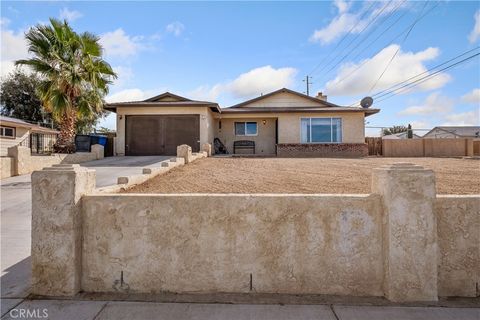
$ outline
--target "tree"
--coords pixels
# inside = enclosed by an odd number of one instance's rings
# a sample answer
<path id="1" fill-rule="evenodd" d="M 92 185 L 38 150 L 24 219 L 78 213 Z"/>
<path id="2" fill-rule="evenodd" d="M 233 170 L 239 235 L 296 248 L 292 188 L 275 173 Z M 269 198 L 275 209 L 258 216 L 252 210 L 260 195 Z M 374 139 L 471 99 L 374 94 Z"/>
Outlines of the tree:
<path id="1" fill-rule="evenodd" d="M 16 61 L 16 65 L 27 65 L 40 75 L 41 82 L 38 88 L 38 92 L 45 108 L 59 123 L 60 132 L 56 147 L 56 152 L 74 152 L 74 139 L 76 125 L 79 119 L 89 119 L 103 111 L 103 99 L 108 92 L 108 86 L 116 76 L 109 64 L 102 59 L 102 49 L 98 37 L 88 32 L 77 34 L 66 21 L 61 21 L 51 18 L 50 25 L 38 25 L 30 29 L 26 34 L 29 52 L 35 57 L 29 59 Z"/>
<path id="2" fill-rule="evenodd" d="M 393 126 L 389 128 L 384 128 L 383 131 L 383 135 L 390 135 L 405 132 L 409 131 L 407 130 L 409 129 L 405 126 L 402 125 L 398 126 Z"/>
<path id="3" fill-rule="evenodd" d="M 407 137 L 408 139 L 412 139 L 413 137 L 413 131 L 411 125 L 412 124 L 408 124 L 407 133 Z"/>
<path id="4" fill-rule="evenodd" d="M 28 74 L 17 69 L 2 79 L 0 91 L 1 108 L 0 112 L 2 115 L 39 123 L 52 123 L 52 118 L 50 114 L 43 109 L 41 100 L 40 99 L 36 92 L 36 88 L 40 85 L 40 80 L 38 76 L 34 74 Z"/>

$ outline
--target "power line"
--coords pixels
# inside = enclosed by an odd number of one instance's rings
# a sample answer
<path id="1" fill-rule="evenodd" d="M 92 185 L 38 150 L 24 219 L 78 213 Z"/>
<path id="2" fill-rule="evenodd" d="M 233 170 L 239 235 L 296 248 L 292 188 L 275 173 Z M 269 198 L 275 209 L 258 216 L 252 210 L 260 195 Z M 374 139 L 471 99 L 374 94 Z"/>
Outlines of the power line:
<path id="1" fill-rule="evenodd" d="M 347 45 L 343 50 L 345 50 L 350 47 L 351 44 L 356 41 L 361 34 L 377 19 L 390 4 L 394 0 L 390 0 L 387 4 L 384 5 L 381 9 L 365 26 Z M 343 57 L 333 68 L 334 68 L 346 58 L 358 45 L 357 46 L 353 48 L 350 52 L 343 56 Z M 328 63 L 324 65 L 323 66 L 318 72 L 322 71 L 333 62 L 336 60 L 334 59 Z M 324 75 L 331 71 L 332 69 L 331 67 L 327 72 L 322 75 Z"/>
<path id="2" fill-rule="evenodd" d="M 424 82 L 429 80 L 434 77 L 438 76 L 442 71 L 447 70 L 465 62 L 475 57 L 480 55 L 480 53 L 477 53 L 453 64 L 439 70 L 422 78 L 418 79 L 415 81 L 407 84 L 389 92 L 383 94 L 379 97 L 384 97 L 384 98 L 376 102 L 381 102 L 412 88 L 417 86 Z"/>
<path id="3" fill-rule="evenodd" d="M 368 63 L 372 61 L 372 59 L 370 59 L 364 61 L 348 74 L 339 80 L 337 83 L 338 84 L 342 82 L 354 74 L 362 67 Z M 381 52 L 384 48 L 389 46 L 390 45 L 398 38 L 408 31 L 412 25 L 411 23 L 410 25 L 401 32 L 394 37 L 386 46 L 379 50 L 374 53 L 373 56 L 374 56 Z M 433 6 L 429 11 L 424 14 L 421 18 L 422 19 L 431 12 L 434 8 Z M 374 41 L 369 44 L 369 46 L 378 40 L 378 36 Z M 405 12 L 400 18 L 404 16 L 407 13 Z M 359 55 L 358 53 L 357 56 L 352 60 L 355 60 Z M 397 21 L 399 20 L 398 18 Z"/>
<path id="4" fill-rule="evenodd" d="M 426 7 L 428 3 L 428 0 L 424 5 L 422 9 L 417 18 L 411 26 L 401 43 L 401 44 L 394 53 L 382 72 L 378 78 L 372 86 L 369 91 L 369 93 L 375 88 L 385 73 L 388 69 L 394 59 L 397 55 L 401 47 L 405 42 L 413 29 L 418 22 L 419 22 L 421 15 Z M 438 4 L 434 7 L 438 6 Z"/>
<path id="5" fill-rule="evenodd" d="M 376 94 L 372 95 L 373 98 L 387 91 L 389 91 L 394 88 L 410 81 L 420 76 L 430 72 L 442 66 L 459 58 L 473 51 L 480 49 L 480 46 L 473 49 L 469 50 L 454 57 L 448 60 L 429 69 L 421 73 L 416 75 L 396 84 L 376 93 Z"/>
<path id="6" fill-rule="evenodd" d="M 353 29 L 358 26 L 354 24 L 351 28 L 342 38 L 337 44 L 330 52 L 329 50 L 329 54 L 316 65 L 308 75 L 310 76 L 311 75 L 322 65 L 341 44 L 353 30 Z M 372 3 L 363 13 L 359 19 L 360 20 L 362 20 L 368 12 L 375 4 L 375 3 L 373 0 Z"/>

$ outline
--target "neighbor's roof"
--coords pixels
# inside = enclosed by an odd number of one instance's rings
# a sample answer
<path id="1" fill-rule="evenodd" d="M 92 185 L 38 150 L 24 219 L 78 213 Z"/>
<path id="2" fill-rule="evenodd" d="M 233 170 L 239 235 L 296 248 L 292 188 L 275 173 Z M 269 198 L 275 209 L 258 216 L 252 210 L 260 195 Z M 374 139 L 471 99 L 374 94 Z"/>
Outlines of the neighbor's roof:
<path id="1" fill-rule="evenodd" d="M 107 110 L 115 112 L 117 107 L 160 107 L 177 106 L 200 107 L 210 107 L 213 111 L 220 112 L 220 108 L 217 103 L 213 102 L 193 100 L 167 92 L 141 101 L 115 102 L 106 104 L 104 108 Z"/>
<path id="2" fill-rule="evenodd" d="M 246 101 L 227 108 L 222 108 L 220 112 L 225 114 L 248 113 L 307 113 L 318 113 L 341 112 L 360 112 L 365 113 L 366 116 L 374 114 L 379 112 L 379 109 L 372 109 L 357 107 L 349 107 L 337 105 L 324 100 L 309 96 L 286 88 L 283 88 L 269 93 Z M 318 106 L 306 106 L 284 107 L 248 107 L 247 105 L 280 93 L 289 93 L 308 100 L 318 103 Z"/>
<path id="3" fill-rule="evenodd" d="M 32 130 L 33 132 L 54 133 L 59 133 L 59 131 L 52 129 L 40 126 L 40 125 L 33 124 L 20 119 L 4 116 L 0 116 L 0 125 L 25 128 Z"/>
<path id="4" fill-rule="evenodd" d="M 479 137 L 480 135 L 480 126 L 438 126 L 436 127 L 435 127 L 424 135 L 425 136 L 426 136 L 431 133 L 438 129 L 439 130 L 458 136 L 463 137 Z"/>

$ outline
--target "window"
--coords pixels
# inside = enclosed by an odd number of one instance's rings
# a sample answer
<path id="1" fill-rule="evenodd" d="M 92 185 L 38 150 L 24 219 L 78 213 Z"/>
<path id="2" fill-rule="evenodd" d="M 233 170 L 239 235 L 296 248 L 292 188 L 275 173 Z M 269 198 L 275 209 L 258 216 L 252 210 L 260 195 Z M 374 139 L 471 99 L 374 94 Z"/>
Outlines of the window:
<path id="1" fill-rule="evenodd" d="M 342 142 L 342 125 L 341 118 L 301 118 L 301 143 L 335 143 Z"/>
<path id="2" fill-rule="evenodd" d="M 235 135 L 240 136 L 253 136 L 257 135 L 257 122 L 235 122 Z"/>
<path id="3" fill-rule="evenodd" d="M 15 138 L 15 128 L 11 127 L 0 126 L 0 136 L 3 137 Z"/>

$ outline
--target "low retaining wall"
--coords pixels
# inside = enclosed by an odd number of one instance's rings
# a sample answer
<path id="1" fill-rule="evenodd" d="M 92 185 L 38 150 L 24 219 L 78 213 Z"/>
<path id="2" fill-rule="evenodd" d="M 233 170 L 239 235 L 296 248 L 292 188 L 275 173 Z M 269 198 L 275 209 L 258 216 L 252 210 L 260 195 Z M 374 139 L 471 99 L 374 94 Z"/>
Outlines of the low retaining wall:
<path id="1" fill-rule="evenodd" d="M 374 169 L 371 195 L 225 194 L 95 194 L 94 172 L 76 165 L 47 168 L 32 174 L 32 258 L 33 294 L 50 296 L 73 295 L 81 290 L 89 292 L 156 293 L 168 291 L 177 293 L 194 292 L 321 294 L 368 296 L 384 296 L 393 301 L 435 301 L 440 296 L 477 296 L 476 286 L 479 282 L 480 244 L 478 231 L 480 222 L 480 196 L 436 196 L 434 172 L 408 163 Z"/>
<path id="2" fill-rule="evenodd" d="M 120 291 L 128 287 L 128 292 L 250 292 L 250 274 L 255 292 L 292 293 L 319 293 L 345 295 L 379 296 L 383 294 L 382 286 L 383 278 L 381 236 L 381 204 L 378 196 L 287 195 L 93 195 L 83 198 L 83 249 L 82 290 L 89 292 L 110 292 L 123 273 L 124 288 L 118 287 Z"/>
<path id="3" fill-rule="evenodd" d="M 1 165 L 1 174 L 0 179 L 1 179 L 13 176 L 14 174 L 14 158 L 10 157 L 0 157 Z"/>
<path id="4" fill-rule="evenodd" d="M 439 252 L 439 268 L 438 272 L 439 282 L 439 296 L 462 296 L 473 297 L 479 295 L 480 277 L 480 196 L 459 196 L 443 195 L 436 198 L 435 209 L 437 220 L 437 228 Z"/>
<path id="5" fill-rule="evenodd" d="M 455 139 L 439 138 L 437 139 L 426 138 L 422 139 L 383 139 L 382 146 L 383 156 L 388 157 L 449 157 L 470 156 L 474 156 L 474 145 L 472 139 L 463 138 Z"/>
<path id="6" fill-rule="evenodd" d="M 280 157 L 363 157 L 368 156 L 368 146 L 364 143 L 337 143 L 339 144 L 332 143 L 326 144 L 311 143 L 307 144 L 277 144 L 277 156 Z"/>
<path id="7" fill-rule="evenodd" d="M 50 167 L 57 164 L 76 164 L 101 159 L 104 157 L 104 147 L 100 145 L 93 145 L 91 152 L 68 154 L 35 155 L 32 155 L 30 148 L 17 145 L 8 149 L 9 158 L 11 158 L 12 164 L 11 176 L 27 174 L 46 167 Z M 3 176 L 3 168 L 2 171 L 2 179 L 10 176 Z"/>

